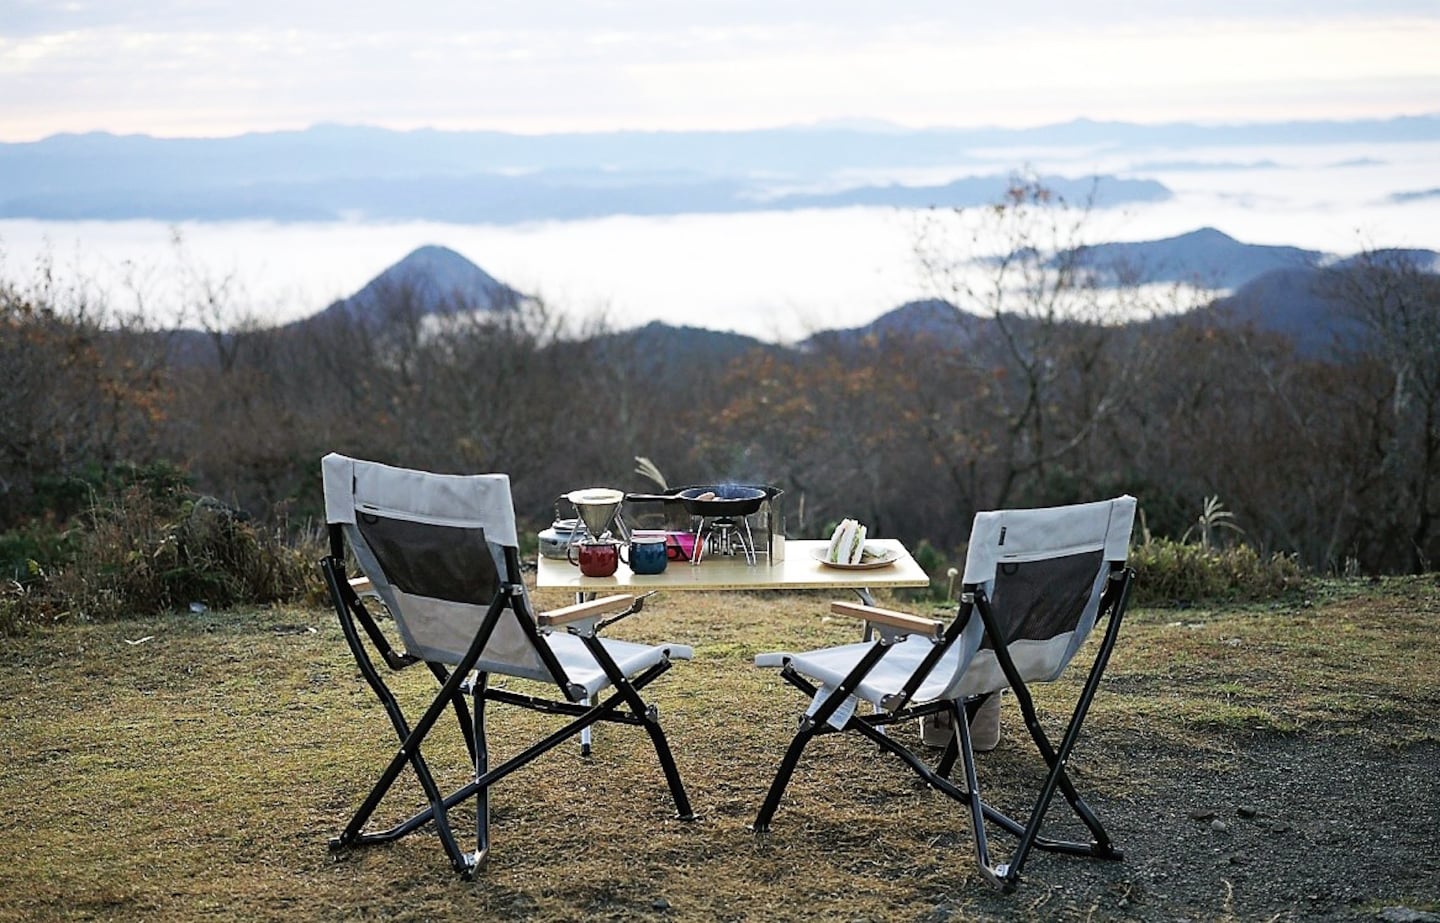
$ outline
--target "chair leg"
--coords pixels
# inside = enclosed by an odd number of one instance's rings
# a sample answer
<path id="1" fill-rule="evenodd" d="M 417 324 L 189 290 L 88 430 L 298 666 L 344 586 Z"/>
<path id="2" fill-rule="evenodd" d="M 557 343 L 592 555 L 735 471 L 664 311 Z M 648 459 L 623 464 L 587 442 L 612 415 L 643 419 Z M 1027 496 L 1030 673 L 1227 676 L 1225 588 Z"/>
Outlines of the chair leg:
<path id="1" fill-rule="evenodd" d="M 952 725 L 952 733 L 935 768 L 935 772 L 942 777 L 949 777 L 960 752 L 960 735 L 955 729 L 967 718 L 967 711 L 956 702 L 951 701 L 949 714 Z"/>
<path id="2" fill-rule="evenodd" d="M 580 738 L 580 753 L 582 757 L 588 757 L 592 755 L 592 741 L 593 727 L 586 727 L 581 731 Z M 589 706 L 592 702 L 592 697 L 587 696 L 582 699 L 580 704 Z"/>
<path id="3" fill-rule="evenodd" d="M 781 797 L 791 778 L 805 747 L 815 735 L 817 726 L 811 718 L 804 717 L 780 765 L 763 802 L 751 827 L 754 833 L 761 834 L 769 832 L 770 822 L 778 806 Z"/>
<path id="4" fill-rule="evenodd" d="M 420 748 L 435 720 L 447 705 L 453 690 L 447 689 L 437 696 L 414 729 L 404 732 L 404 717 L 392 716 L 402 744 L 360 808 L 340 835 L 330 841 L 332 849 L 377 842 L 389 842 L 407 834 L 427 820 L 433 822 L 442 844 L 456 871 L 467 876 L 473 873 L 475 863 L 459 847 L 448 820 L 447 799 L 441 794 Z M 412 768 L 425 794 L 429 807 L 418 815 L 387 831 L 372 833 L 361 832 L 406 765 Z"/>
<path id="5" fill-rule="evenodd" d="M 618 696 L 622 698 L 635 718 L 644 726 L 651 739 L 677 810 L 677 818 L 686 821 L 694 820 L 695 816 L 663 730 L 658 719 L 658 711 L 653 705 L 647 706 L 637 691 L 670 668 L 670 662 L 664 661 L 651 667 L 633 681 L 624 676 L 599 639 L 594 634 L 580 635 L 581 640 L 604 671 Z"/>
<path id="6" fill-rule="evenodd" d="M 475 743 L 473 733 L 473 723 L 466 704 L 466 697 L 469 692 L 467 685 L 462 683 L 452 701 L 459 726 L 466 745 L 468 755 L 473 761 L 475 754 Z M 439 664 L 427 662 L 429 668 L 442 689 L 449 679 L 449 673 Z"/>
<path id="7" fill-rule="evenodd" d="M 351 820 L 338 836 L 331 839 L 329 848 L 337 850 L 361 843 L 391 841 L 409 831 L 404 824 L 385 832 L 366 834 L 362 830 L 406 764 L 412 767 L 425 793 L 440 839 L 457 870 L 464 872 L 469 866 L 449 827 L 444 801 L 419 747 L 436 719 L 457 695 L 464 676 L 451 674 L 416 726 L 410 729 L 398 702 L 363 647 L 354 617 L 345 601 L 345 593 L 333 561 L 327 559 L 322 568 L 345 638 L 367 683 L 380 701 L 402 745 Z"/>
<path id="8" fill-rule="evenodd" d="M 481 672 L 474 683 L 473 726 L 473 751 L 476 781 L 482 779 L 489 770 L 488 746 L 485 728 L 485 691 L 488 685 L 488 674 Z M 490 847 L 489 827 L 490 811 L 489 786 L 485 785 L 478 790 L 476 796 L 476 850 L 473 856 L 472 867 L 478 867 L 487 860 Z"/>
<path id="9" fill-rule="evenodd" d="M 1026 823 L 1022 825 L 1004 817 L 1007 828 L 1018 835 L 1018 843 L 1010 862 L 996 867 L 996 871 L 1012 888 L 1018 880 L 1022 866 L 1033 848 L 1065 854 L 1112 860 L 1123 859 L 1123 853 L 1116 849 L 1100 821 L 1080 795 L 1066 771 L 1069 758 L 1078 738 L 1094 687 L 1098 681 L 1103 664 L 1099 664 L 1092 672 L 1065 732 L 1058 750 L 1051 743 L 1040 722 L 1027 686 L 1021 681 L 1012 682 L 1012 689 L 1028 730 L 1048 770 Z M 1089 843 L 1052 839 L 1039 833 L 1057 790 L 1062 793 L 1069 806 L 1089 830 L 1093 838 Z"/>
<path id="10" fill-rule="evenodd" d="M 1006 893 L 1014 891 L 1016 879 L 1006 878 L 1005 869 L 992 866 L 989 853 L 985 821 L 987 816 L 986 806 L 981 796 L 968 716 L 968 710 L 957 702 L 951 701 L 956 730 L 955 740 L 951 745 L 960 752 L 965 776 L 965 784 L 968 795 L 966 801 L 970 813 L 978 867 L 982 875 L 988 883 Z"/>
<path id="11" fill-rule="evenodd" d="M 652 706 L 645 709 L 642 723 L 649 735 L 656 752 L 677 810 L 677 820 L 690 821 L 696 819 L 666 737 L 659 723 L 656 709 Z"/>
<path id="12" fill-rule="evenodd" d="M 1010 865 L 1016 875 L 1032 846 L 1050 850 L 1107 859 L 1122 859 L 1124 854 L 1116 848 L 1099 819 L 1084 801 L 1066 771 L 1071 751 L 1078 739 L 1079 724 L 1083 714 L 1072 720 L 1058 750 L 1053 747 L 1039 722 L 1027 691 L 1017 690 L 1017 697 L 1032 737 L 1049 770 L 1038 795 L 1029 820 Z M 1085 824 L 1094 839 L 1089 844 L 1057 842 L 1039 836 L 1040 826 L 1057 790 L 1061 793 L 1078 818 Z"/>

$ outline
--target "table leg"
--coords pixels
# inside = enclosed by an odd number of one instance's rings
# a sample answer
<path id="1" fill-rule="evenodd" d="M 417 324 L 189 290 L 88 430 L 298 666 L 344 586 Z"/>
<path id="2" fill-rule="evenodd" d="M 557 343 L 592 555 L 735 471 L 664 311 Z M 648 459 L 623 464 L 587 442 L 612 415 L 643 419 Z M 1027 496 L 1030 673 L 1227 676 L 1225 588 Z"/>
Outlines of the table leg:
<path id="1" fill-rule="evenodd" d="M 860 587 L 853 590 L 860 599 L 863 605 L 870 606 L 876 606 L 873 597 L 868 588 Z M 865 624 L 862 640 L 867 642 L 873 639 L 873 630 L 868 620 Z"/>
<path id="2" fill-rule="evenodd" d="M 592 750 L 592 726 L 587 726 L 580 731 L 580 745 L 582 757 L 590 757 Z M 574 594 L 576 603 L 581 603 L 594 599 L 596 594 L 578 591 Z M 588 695 L 579 703 L 587 706 L 591 704 L 591 699 Z"/>

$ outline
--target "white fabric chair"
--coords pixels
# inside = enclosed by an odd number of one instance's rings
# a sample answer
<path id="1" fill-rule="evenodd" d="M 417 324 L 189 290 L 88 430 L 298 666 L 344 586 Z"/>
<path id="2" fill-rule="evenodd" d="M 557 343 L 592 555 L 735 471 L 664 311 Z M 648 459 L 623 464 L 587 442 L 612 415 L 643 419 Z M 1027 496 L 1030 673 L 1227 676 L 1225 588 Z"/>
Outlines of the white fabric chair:
<path id="1" fill-rule="evenodd" d="M 832 612 L 867 620 L 875 630 L 876 640 L 803 652 L 766 654 L 755 659 L 758 666 L 782 667 L 782 677 L 810 697 L 810 703 L 755 819 L 753 830 L 766 832 L 805 747 L 816 735 L 854 731 L 896 756 L 932 786 L 969 807 L 980 868 L 985 879 L 1007 891 L 1014 888 L 1031 848 L 1103 858 L 1121 858 L 1100 823 L 1076 791 L 1065 767 L 1117 637 L 1133 573 L 1125 567 L 1136 505 L 1134 497 L 1124 496 L 1110 500 L 1055 508 L 983 512 L 976 516 L 968 548 L 960 606 L 951 623 L 845 602 L 832 603 Z M 967 718 L 1004 689 L 1012 689 L 1031 736 L 1049 771 L 1031 812 L 1022 823 L 982 801 Z M 1057 749 L 1040 726 L 1027 684 L 1058 679 L 1101 617 L 1108 625 L 1080 699 Z M 886 726 L 947 711 L 959 733 L 934 767 L 885 732 Z M 1057 788 L 1094 837 L 1087 843 L 1055 840 L 1038 832 Z M 1017 836 L 1020 842 L 1009 864 L 991 865 L 986 836 L 986 820 Z M 947 778 L 957 757 L 962 759 L 966 777 L 962 788 Z M 869 703 L 874 711 L 860 711 L 859 702 Z"/>
<path id="2" fill-rule="evenodd" d="M 331 551 L 321 564 L 345 637 L 365 679 L 379 698 L 402 744 L 351 821 L 331 845 L 334 849 L 395 840 L 433 821 L 452 865 L 468 878 L 489 850 L 489 790 L 496 782 L 566 740 L 603 721 L 644 727 L 652 741 L 680 818 L 693 819 L 693 813 L 655 709 L 640 698 L 639 691 L 669 669 L 673 660 L 691 658 L 691 648 L 676 644 L 650 645 L 600 638 L 599 629 L 640 609 L 640 601 L 629 595 L 610 596 L 544 613 L 533 613 L 523 581 L 509 481 L 505 474 L 445 475 L 392 467 L 331 453 L 321 461 Z M 490 701 L 569 717 L 567 724 L 498 766 L 489 766 L 484 717 Z M 474 779 L 453 793 L 442 796 L 425 761 L 421 746 L 445 709 L 454 708 L 474 766 Z M 424 662 L 441 687 L 412 729 L 368 652 L 373 648 L 393 671 Z M 418 777 L 429 806 L 386 831 L 364 832 L 373 813 L 407 764 Z M 476 799 L 476 850 L 461 850 L 451 829 L 448 810 L 472 797 Z M 379 598 L 393 618 L 405 653 L 398 653 L 358 596 L 361 591 Z M 490 675 L 518 677 L 551 686 L 549 699 L 489 686 Z M 348 546 L 369 583 L 347 579 L 344 560 Z"/>

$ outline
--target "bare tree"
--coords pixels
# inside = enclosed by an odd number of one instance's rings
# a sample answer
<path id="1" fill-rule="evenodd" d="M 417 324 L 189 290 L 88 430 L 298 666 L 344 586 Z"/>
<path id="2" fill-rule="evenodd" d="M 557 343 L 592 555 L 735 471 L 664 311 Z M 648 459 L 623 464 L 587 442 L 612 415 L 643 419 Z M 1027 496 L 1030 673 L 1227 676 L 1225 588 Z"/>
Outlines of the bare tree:
<path id="1" fill-rule="evenodd" d="M 1331 289 L 1364 330 L 1351 358 L 1376 360 L 1386 372 L 1384 398 L 1376 408 L 1382 429 L 1376 433 L 1375 446 L 1378 474 L 1394 494 L 1380 508 L 1388 511 L 1404 540 L 1408 569 L 1417 573 L 1429 569 L 1435 559 L 1435 525 L 1440 505 L 1440 277 L 1413 253 L 1393 250 L 1369 250 L 1327 274 Z"/>
<path id="2" fill-rule="evenodd" d="M 955 360 L 967 367 L 969 380 L 987 382 L 978 393 L 954 395 L 956 400 L 970 400 L 982 419 L 986 443 L 969 449 L 986 459 L 989 469 L 987 505 L 1005 506 L 1019 499 L 1055 499 L 1076 471 L 1096 463 L 1102 456 L 1085 450 L 1124 405 L 1124 397 L 1142 375 L 1150 358 L 1144 339 L 1126 333 L 1121 325 L 1172 309 L 1143 288 L 1089 263 L 1082 233 L 1090 217 L 1092 201 L 1072 205 L 1031 178 L 1016 177 L 1004 199 L 969 224 L 969 240 L 962 243 L 930 226 L 916 248 L 923 274 L 941 297 L 961 311 L 984 319 L 987 326 Z M 970 217 L 957 211 L 951 215 L 963 228 Z"/>
<path id="3" fill-rule="evenodd" d="M 27 287 L 0 279 L 0 527 L 10 523 L 25 512 L 36 484 L 43 479 L 60 480 L 92 470 L 102 471 L 119 460 L 142 462 L 155 458 L 154 428 L 168 410 L 169 399 L 162 342 L 144 327 L 142 320 L 110 314 L 88 289 L 58 285 L 48 263 L 43 263 L 38 281 Z"/>

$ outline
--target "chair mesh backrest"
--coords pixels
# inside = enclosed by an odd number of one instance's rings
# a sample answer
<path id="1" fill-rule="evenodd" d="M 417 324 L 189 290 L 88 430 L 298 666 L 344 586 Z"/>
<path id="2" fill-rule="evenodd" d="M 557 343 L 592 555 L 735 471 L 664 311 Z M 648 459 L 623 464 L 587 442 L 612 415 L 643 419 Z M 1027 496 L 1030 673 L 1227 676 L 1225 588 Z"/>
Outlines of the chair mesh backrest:
<path id="1" fill-rule="evenodd" d="M 1054 681 L 1063 671 L 1093 629 L 1106 583 L 1114 565 L 1126 561 L 1136 505 L 1134 497 L 1122 496 L 1111 500 L 1051 508 L 978 513 L 971 534 L 963 583 L 982 589 L 992 605 L 1001 637 L 1025 681 Z M 1003 688 L 1009 685 L 993 653 L 994 640 L 987 633 L 970 663 L 952 684 L 952 693 L 971 696 Z"/>
<path id="2" fill-rule="evenodd" d="M 391 613 L 408 652 L 429 661 L 456 664 L 468 648 L 502 582 L 520 584 L 520 575 L 507 573 L 506 550 L 518 545 L 508 475 L 446 475 L 403 469 L 331 454 L 322 460 L 327 522 L 342 526 L 358 562 Z M 482 654 L 478 667 L 546 680 L 554 678 L 536 653 L 534 626 L 507 608 Z"/>

